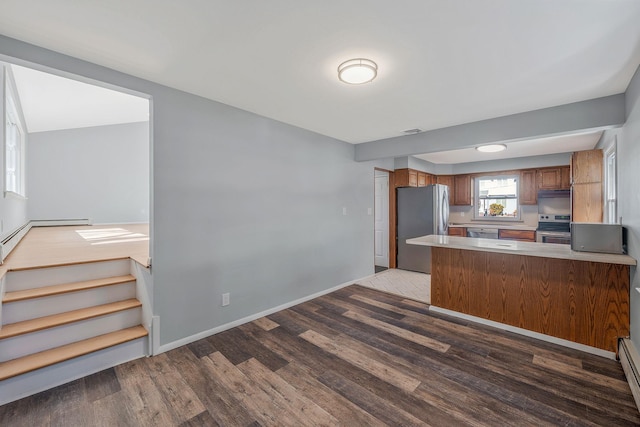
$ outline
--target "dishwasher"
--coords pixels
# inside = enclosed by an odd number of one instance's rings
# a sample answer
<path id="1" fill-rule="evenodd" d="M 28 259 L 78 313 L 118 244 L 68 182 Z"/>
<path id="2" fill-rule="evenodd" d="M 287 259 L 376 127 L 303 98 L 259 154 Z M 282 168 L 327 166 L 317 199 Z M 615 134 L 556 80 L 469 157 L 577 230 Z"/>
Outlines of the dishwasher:
<path id="1" fill-rule="evenodd" d="M 467 237 L 483 238 L 494 239 L 498 239 L 498 228 L 467 228 Z"/>

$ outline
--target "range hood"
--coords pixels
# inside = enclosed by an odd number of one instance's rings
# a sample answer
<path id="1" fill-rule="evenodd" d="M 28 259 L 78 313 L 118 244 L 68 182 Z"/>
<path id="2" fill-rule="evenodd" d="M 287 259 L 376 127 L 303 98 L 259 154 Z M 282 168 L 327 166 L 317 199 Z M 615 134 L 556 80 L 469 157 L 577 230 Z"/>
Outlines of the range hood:
<path id="1" fill-rule="evenodd" d="M 571 190 L 541 190 L 539 191 L 538 192 L 538 199 L 545 198 L 569 198 L 571 194 Z"/>

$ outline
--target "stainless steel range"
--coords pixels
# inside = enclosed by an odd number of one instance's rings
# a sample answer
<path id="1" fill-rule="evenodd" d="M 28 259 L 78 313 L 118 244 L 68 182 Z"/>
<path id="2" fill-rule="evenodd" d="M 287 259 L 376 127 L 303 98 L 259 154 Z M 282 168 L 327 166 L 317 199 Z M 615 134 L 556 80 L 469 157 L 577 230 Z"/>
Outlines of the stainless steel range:
<path id="1" fill-rule="evenodd" d="M 546 243 L 569 244 L 571 243 L 571 237 L 570 228 L 571 216 L 568 214 L 539 214 L 538 223 L 538 227 L 536 231 L 536 238 L 537 242 Z"/>
<path id="2" fill-rule="evenodd" d="M 571 223 L 571 210 L 570 191 L 566 190 L 553 190 L 549 191 L 538 191 L 538 227 L 536 231 L 537 242 L 548 243 L 571 244 L 570 221 Z"/>

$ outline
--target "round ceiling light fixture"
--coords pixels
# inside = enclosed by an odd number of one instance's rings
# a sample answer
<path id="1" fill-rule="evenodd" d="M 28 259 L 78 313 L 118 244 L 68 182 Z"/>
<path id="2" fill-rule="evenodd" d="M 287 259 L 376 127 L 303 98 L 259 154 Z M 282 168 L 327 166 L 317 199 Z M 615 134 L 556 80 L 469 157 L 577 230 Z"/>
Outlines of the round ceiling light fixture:
<path id="1" fill-rule="evenodd" d="M 493 153 L 502 151 L 506 150 L 507 146 L 504 144 L 488 144 L 490 145 L 485 145 L 476 147 L 476 150 L 481 152 L 488 153 Z"/>
<path id="2" fill-rule="evenodd" d="M 357 85 L 371 82 L 377 75 L 378 66 L 375 62 L 364 58 L 358 58 L 345 61 L 338 66 L 338 77 L 340 81 L 349 84 Z"/>

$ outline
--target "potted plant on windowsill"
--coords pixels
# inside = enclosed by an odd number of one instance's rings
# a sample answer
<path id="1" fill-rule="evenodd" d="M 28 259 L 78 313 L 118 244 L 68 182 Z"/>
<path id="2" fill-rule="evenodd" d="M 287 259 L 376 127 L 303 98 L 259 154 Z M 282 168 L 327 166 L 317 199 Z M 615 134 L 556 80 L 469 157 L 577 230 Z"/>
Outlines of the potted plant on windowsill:
<path id="1" fill-rule="evenodd" d="M 497 203 L 492 203 L 489 208 L 489 212 L 490 216 L 501 216 L 505 207 L 501 204 Z"/>

